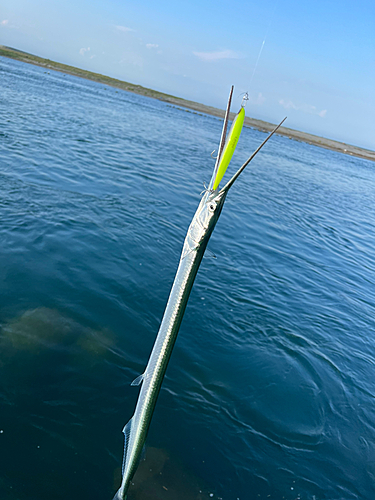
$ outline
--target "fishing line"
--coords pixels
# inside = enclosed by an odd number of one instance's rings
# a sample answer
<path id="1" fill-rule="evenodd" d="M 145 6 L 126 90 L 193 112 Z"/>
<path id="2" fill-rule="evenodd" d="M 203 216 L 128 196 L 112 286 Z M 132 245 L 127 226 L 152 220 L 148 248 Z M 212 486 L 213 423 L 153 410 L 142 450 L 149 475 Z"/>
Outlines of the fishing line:
<path id="1" fill-rule="evenodd" d="M 265 44 L 266 36 L 263 40 L 260 50 L 258 54 L 258 55 L 255 66 L 250 80 L 249 87 L 250 88 L 256 71 L 259 61 L 263 48 Z"/>
<path id="2" fill-rule="evenodd" d="M 278 2 L 276 2 L 272 13 L 270 19 L 267 29 L 260 48 L 253 72 L 250 80 L 249 87 L 249 89 L 251 85 L 261 56 L 270 28 L 273 20 Z"/>

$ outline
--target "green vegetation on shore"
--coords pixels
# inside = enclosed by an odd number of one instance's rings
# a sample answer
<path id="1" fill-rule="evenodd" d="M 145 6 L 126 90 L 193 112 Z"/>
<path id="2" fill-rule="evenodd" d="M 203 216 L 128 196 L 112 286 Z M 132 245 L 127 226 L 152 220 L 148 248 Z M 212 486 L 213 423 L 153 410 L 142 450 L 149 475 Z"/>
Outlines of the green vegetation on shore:
<path id="1" fill-rule="evenodd" d="M 122 89 L 161 100 L 166 100 L 170 98 L 177 99 L 172 96 L 146 88 L 100 74 L 92 72 L 39 57 L 10 47 L 0 46 L 0 56 L 2 56 L 10 58 L 40 66 L 67 74 L 69 74 Z"/>
<path id="2" fill-rule="evenodd" d="M 173 105 L 193 110 L 198 112 L 220 117 L 224 117 L 224 110 L 219 109 L 170 95 L 137 85 L 92 72 L 39 57 L 10 47 L 0 46 L 0 56 L 6 57 L 29 63 L 53 70 L 83 78 L 152 98 L 167 102 Z M 355 146 L 309 134 L 282 126 L 277 133 L 291 139 L 307 143 L 351 155 L 375 161 L 375 152 Z M 246 117 L 244 125 L 266 132 L 271 131 L 275 125 L 264 121 L 248 117 Z"/>

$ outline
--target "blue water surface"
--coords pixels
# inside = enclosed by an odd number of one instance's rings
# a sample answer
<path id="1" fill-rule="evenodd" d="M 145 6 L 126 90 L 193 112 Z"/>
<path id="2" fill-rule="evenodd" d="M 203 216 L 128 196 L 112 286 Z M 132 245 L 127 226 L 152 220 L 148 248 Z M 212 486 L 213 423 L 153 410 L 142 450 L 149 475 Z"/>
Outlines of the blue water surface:
<path id="1" fill-rule="evenodd" d="M 209 156 L 220 138 L 221 120 L 96 83 L 0 57 L 0 474 L 1 500 L 110 500 L 118 486 L 123 444 L 121 430 L 132 415 L 139 390 L 129 385 L 144 369 L 155 338 L 178 262 L 184 236 L 197 206 L 204 182 L 208 183 L 215 161 Z M 153 499 L 183 498 L 183 493 L 172 495 L 173 488 L 186 493 L 186 498 L 236 500 L 269 499 L 375 499 L 375 164 L 275 135 L 232 188 L 209 246 L 218 259 L 206 254 L 197 277 L 155 411 L 146 445 L 176 467 L 162 488 L 153 484 Z M 233 173 L 266 136 L 261 132 L 246 128 L 230 168 Z M 202 486 L 195 496 L 180 479 L 187 476 Z M 128 500 L 152 498 L 136 484 Z M 147 486 L 148 479 L 143 475 L 139 484 Z"/>

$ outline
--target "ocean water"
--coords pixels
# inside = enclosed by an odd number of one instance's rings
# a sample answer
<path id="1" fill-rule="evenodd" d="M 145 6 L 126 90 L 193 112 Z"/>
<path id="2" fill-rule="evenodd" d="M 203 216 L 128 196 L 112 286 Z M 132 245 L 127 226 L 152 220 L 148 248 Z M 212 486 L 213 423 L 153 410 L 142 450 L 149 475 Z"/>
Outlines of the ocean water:
<path id="1" fill-rule="evenodd" d="M 197 206 L 204 182 L 208 183 L 214 162 L 210 156 L 220 137 L 221 120 L 77 78 L 0 57 L 0 499 L 5 500 L 110 500 L 119 484 L 123 445 L 122 429 L 133 413 L 139 390 L 129 384 L 144 369 L 155 338 L 178 263 L 185 233 Z M 271 139 L 231 189 L 197 277 L 148 434 L 146 451 L 128 500 L 277 499 L 342 500 L 375 499 L 375 164 L 277 136 Z M 245 128 L 230 169 L 240 166 L 266 134 Z"/>

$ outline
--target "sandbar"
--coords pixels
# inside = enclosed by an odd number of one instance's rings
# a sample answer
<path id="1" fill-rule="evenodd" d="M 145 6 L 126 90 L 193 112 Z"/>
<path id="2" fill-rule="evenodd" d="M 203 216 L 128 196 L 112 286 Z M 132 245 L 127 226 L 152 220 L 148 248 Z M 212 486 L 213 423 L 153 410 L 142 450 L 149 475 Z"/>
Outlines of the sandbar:
<path id="1" fill-rule="evenodd" d="M 199 113 L 207 114 L 223 118 L 225 111 L 220 109 L 164 93 L 103 75 L 53 61 L 36 56 L 20 50 L 0 45 L 0 56 L 2 56 L 44 67 L 53 70 L 98 82 L 110 86 L 166 102 L 172 105 Z M 365 159 L 375 161 L 375 151 L 370 150 L 341 142 L 321 137 L 285 127 L 280 127 L 278 134 L 294 140 Z M 244 125 L 265 132 L 270 132 L 276 125 L 254 118 L 246 117 Z M 235 115 L 231 113 L 231 119 Z"/>

